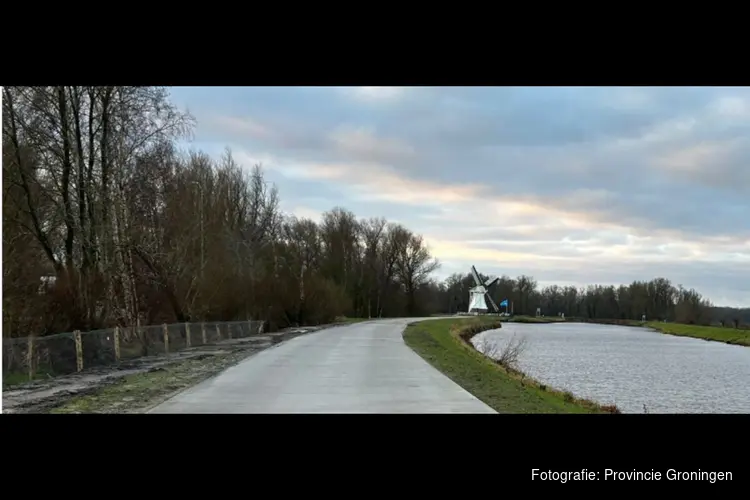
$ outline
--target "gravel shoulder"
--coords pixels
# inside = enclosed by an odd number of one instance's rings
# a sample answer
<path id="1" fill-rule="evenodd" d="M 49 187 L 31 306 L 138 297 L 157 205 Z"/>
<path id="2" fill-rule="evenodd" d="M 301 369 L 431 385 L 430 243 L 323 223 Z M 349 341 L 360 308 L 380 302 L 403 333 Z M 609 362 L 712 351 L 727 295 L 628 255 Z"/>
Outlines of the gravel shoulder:
<path id="1" fill-rule="evenodd" d="M 325 328 L 341 325 L 324 325 L 316 327 L 302 327 L 244 338 L 227 340 L 215 344 L 186 349 L 167 355 L 143 357 L 114 366 L 87 370 L 76 374 L 19 384 L 3 391 L 3 413 L 141 413 L 186 389 L 213 376 L 255 354 L 292 338 Z"/>

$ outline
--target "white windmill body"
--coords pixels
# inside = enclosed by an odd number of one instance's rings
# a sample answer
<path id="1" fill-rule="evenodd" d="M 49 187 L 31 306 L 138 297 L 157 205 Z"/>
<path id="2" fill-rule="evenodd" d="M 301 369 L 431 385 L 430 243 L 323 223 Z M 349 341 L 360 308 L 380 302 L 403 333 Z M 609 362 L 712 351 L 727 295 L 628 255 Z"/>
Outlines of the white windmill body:
<path id="1" fill-rule="evenodd" d="M 485 300 L 486 290 L 483 286 L 478 286 L 471 289 L 470 290 L 469 312 L 486 313 L 488 309 L 487 305 Z"/>
<path id="2" fill-rule="evenodd" d="M 489 279 L 483 284 L 474 266 L 472 266 L 472 273 L 476 286 L 470 289 L 469 294 L 470 294 L 468 312 L 471 313 L 488 313 L 488 303 L 492 306 L 493 312 L 498 313 L 499 309 L 490 296 L 488 292 L 489 288 L 499 280 L 499 278 Z"/>

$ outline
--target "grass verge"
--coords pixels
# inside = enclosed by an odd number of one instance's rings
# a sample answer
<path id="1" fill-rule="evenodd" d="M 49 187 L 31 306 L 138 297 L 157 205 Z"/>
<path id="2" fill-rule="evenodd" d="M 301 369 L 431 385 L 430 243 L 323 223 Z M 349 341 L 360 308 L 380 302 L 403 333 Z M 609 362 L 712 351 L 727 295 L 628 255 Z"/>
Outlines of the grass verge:
<path id="1" fill-rule="evenodd" d="M 721 342 L 734 345 L 750 346 L 750 330 L 744 329 L 737 329 L 726 327 L 703 326 L 697 325 L 690 325 L 673 323 L 648 322 L 642 325 L 666 334 L 696 338 L 712 341 Z"/>
<path id="2" fill-rule="evenodd" d="M 501 327 L 501 323 L 495 318 L 479 318 L 432 320 L 414 323 L 408 326 L 404 333 L 404 341 L 421 357 L 476 397 L 500 413 L 617 413 L 615 406 L 602 406 L 590 401 L 577 398 L 568 392 L 557 391 L 539 383 L 519 372 L 505 368 L 474 349 L 468 342 L 472 336 L 482 331 Z"/>
<path id="3" fill-rule="evenodd" d="M 507 320 L 508 322 L 523 323 L 532 323 L 541 324 L 552 323 L 565 322 L 566 320 L 560 317 L 553 316 L 549 317 L 520 316 L 513 316 Z"/>
<path id="4" fill-rule="evenodd" d="M 200 382 L 237 363 L 252 353 L 251 351 L 239 351 L 230 353 L 212 354 L 191 358 L 153 369 L 147 372 L 130 375 L 118 379 L 112 384 L 97 388 L 90 393 L 71 398 L 63 404 L 49 410 L 49 413 L 59 414 L 74 413 L 125 413 L 142 411 L 163 401 L 177 392 Z"/>

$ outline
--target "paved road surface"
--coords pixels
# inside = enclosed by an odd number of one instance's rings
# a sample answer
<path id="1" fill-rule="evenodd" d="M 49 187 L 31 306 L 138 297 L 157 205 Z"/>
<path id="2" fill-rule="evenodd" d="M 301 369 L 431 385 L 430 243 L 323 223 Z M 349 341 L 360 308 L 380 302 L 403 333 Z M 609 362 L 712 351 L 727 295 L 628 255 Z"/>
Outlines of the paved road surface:
<path id="1" fill-rule="evenodd" d="M 217 376 L 181 393 L 151 410 L 151 413 L 495 413 L 494 411 L 431 366 L 404 344 L 401 332 L 412 319 L 388 319 L 332 328 L 298 337 L 260 352 Z"/>

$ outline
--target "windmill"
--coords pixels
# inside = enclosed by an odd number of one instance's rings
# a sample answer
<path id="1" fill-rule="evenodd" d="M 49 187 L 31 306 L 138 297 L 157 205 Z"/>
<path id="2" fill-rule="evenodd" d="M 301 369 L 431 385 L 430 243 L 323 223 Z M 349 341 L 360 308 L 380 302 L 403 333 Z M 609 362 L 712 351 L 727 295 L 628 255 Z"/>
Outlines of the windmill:
<path id="1" fill-rule="evenodd" d="M 472 266 L 471 269 L 476 286 L 470 289 L 469 305 L 468 312 L 471 313 L 476 312 L 481 313 L 485 313 L 488 311 L 487 302 L 491 305 L 495 313 L 499 313 L 499 309 L 488 293 L 488 289 L 499 280 L 499 278 L 489 279 L 483 284 L 474 266 Z"/>

